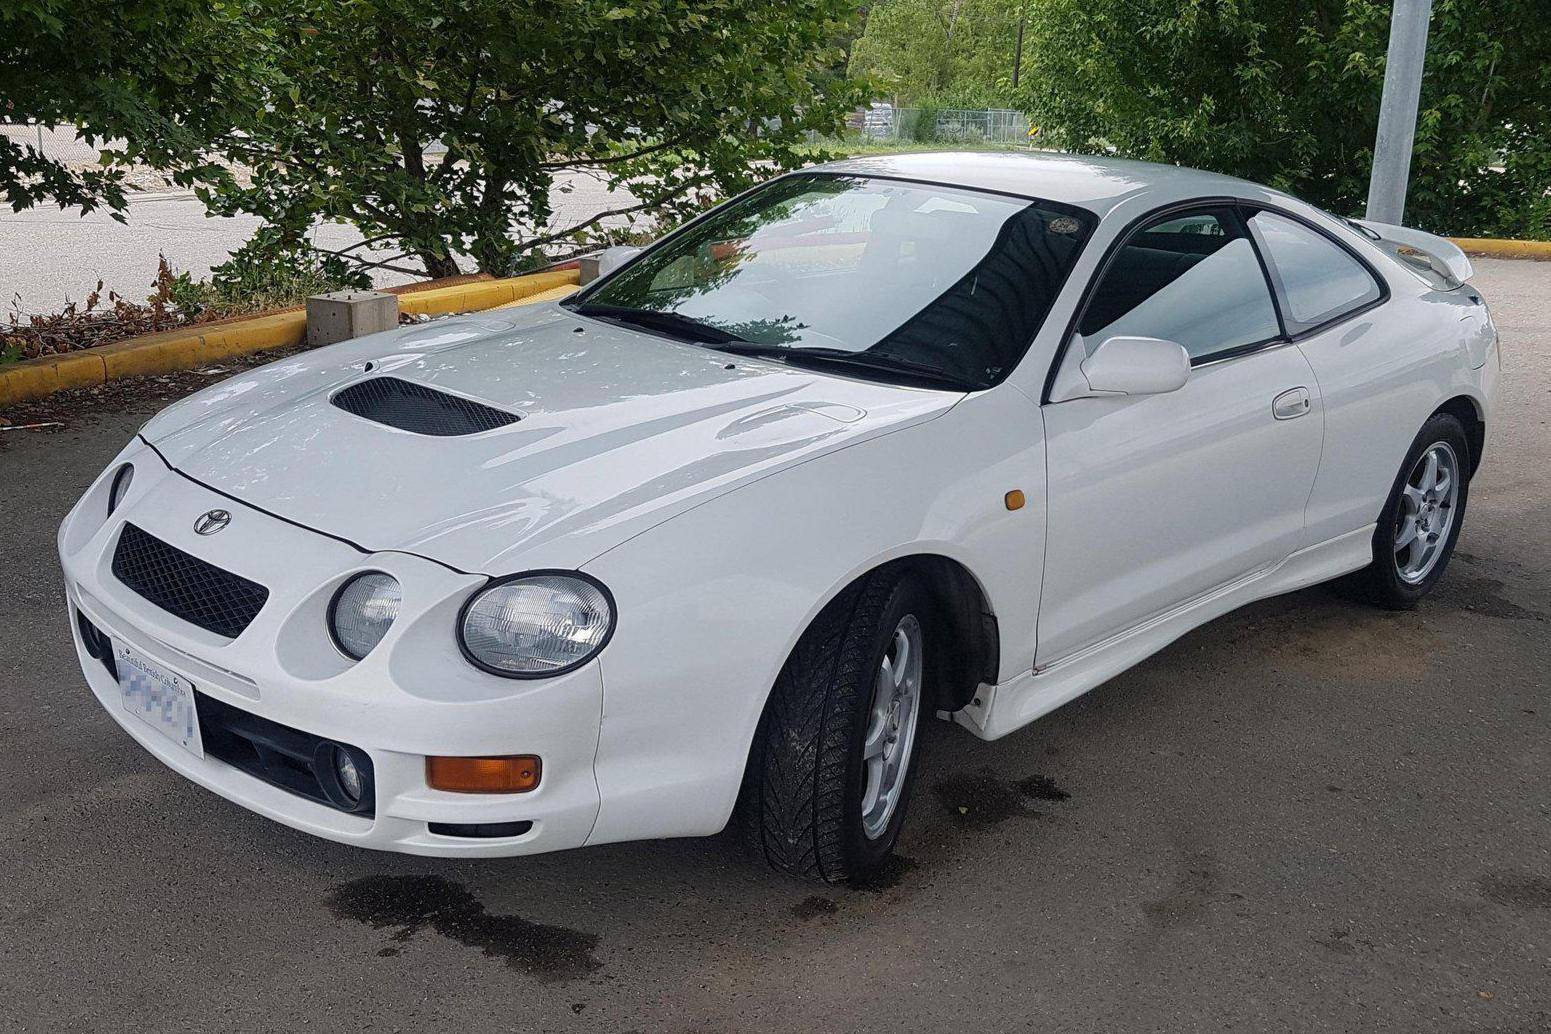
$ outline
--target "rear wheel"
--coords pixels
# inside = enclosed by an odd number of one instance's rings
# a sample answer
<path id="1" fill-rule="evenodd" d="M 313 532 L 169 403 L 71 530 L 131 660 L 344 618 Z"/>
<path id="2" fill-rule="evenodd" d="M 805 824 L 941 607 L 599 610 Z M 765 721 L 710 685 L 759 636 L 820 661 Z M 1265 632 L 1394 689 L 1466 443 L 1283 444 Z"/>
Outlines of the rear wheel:
<path id="1" fill-rule="evenodd" d="M 1459 421 L 1450 414 L 1436 414 L 1424 426 L 1411 447 L 1378 522 L 1373 541 L 1374 562 L 1357 576 L 1359 583 L 1373 603 L 1392 609 L 1411 609 L 1431 591 L 1446 569 L 1462 526 L 1468 495 L 1471 454 L 1468 440 Z"/>
<path id="2" fill-rule="evenodd" d="M 797 876 L 840 882 L 860 876 L 887 860 L 900 833 L 920 752 L 917 734 L 927 700 L 929 598 L 915 575 L 876 571 L 847 590 L 820 613 L 798 643 L 779 676 L 757 732 L 740 803 L 745 835 L 751 847 L 774 867 Z"/>

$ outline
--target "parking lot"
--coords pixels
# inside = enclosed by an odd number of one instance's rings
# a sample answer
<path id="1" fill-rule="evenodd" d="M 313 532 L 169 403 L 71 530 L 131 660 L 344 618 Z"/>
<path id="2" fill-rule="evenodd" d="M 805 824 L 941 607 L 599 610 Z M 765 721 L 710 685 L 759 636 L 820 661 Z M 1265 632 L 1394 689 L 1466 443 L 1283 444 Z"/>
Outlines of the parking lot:
<path id="1" fill-rule="evenodd" d="M 1413 614 L 1368 610 L 1323 587 L 1267 601 L 1213 623 L 1030 728 L 992 744 L 934 722 L 897 864 L 867 887 L 794 884 L 742 858 L 728 838 L 616 845 L 536 858 L 461 863 L 368 853 L 312 838 L 246 812 L 166 771 L 117 727 L 83 685 L 67 631 L 52 536 L 67 507 L 167 395 L 192 379 L 110 391 L 97 412 L 80 398 L 32 406 L 24 416 L 65 427 L 0 433 L 0 999 L 0 1030 L 217 1030 L 720 1031 L 1259 1031 L 1545 1032 L 1551 1024 L 1551 264 L 1478 260 L 1479 278 L 1504 334 L 1505 392 L 1454 562 L 1437 594 Z"/>

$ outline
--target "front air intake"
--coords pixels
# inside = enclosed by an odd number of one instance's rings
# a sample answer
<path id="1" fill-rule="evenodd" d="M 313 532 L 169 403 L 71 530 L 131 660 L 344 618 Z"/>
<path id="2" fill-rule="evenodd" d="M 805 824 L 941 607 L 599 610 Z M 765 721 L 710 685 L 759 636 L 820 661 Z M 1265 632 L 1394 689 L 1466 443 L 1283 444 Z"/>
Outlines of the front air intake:
<path id="1" fill-rule="evenodd" d="M 334 405 L 359 417 L 402 430 L 432 436 L 462 436 L 488 431 L 517 422 L 521 417 L 477 402 L 394 377 L 383 376 L 361 381 L 337 392 L 331 400 Z"/>
<path id="2" fill-rule="evenodd" d="M 128 522 L 122 528 L 110 569 L 120 582 L 150 602 L 182 620 L 233 640 L 250 624 L 269 597 L 268 588 L 220 568 L 156 538 Z"/>

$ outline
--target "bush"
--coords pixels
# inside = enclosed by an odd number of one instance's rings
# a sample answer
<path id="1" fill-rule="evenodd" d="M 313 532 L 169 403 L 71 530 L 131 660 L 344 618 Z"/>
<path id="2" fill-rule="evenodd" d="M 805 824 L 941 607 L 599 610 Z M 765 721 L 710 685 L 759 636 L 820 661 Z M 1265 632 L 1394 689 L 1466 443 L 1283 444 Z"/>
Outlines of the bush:
<path id="1" fill-rule="evenodd" d="M 186 273 L 173 274 L 164 259 L 157 286 L 183 312 L 194 318 L 211 319 L 303 304 L 310 295 L 348 289 L 370 289 L 371 276 L 336 255 L 286 241 L 280 236 L 263 230 L 222 264 L 212 268 L 209 281 L 196 281 Z"/>
<path id="2" fill-rule="evenodd" d="M 1243 0 L 1182 4 L 1166 0 L 1045 0 L 1031 6 L 1025 71 L 1028 109 L 1060 145 L 1211 169 L 1270 184 L 1342 214 L 1359 214 L 1364 207 L 1383 79 L 1392 3 L 1388 0 Z M 1405 221 L 1431 231 L 1466 236 L 1551 237 L 1551 21 L 1544 0 L 1500 0 L 1487 11 L 1467 0 L 1435 0 Z"/>
<path id="3" fill-rule="evenodd" d="M 130 337 L 172 329 L 193 321 L 174 299 L 174 286 L 178 278 L 162 257 L 153 293 L 144 304 L 132 302 L 111 291 L 103 298 L 104 285 L 100 280 L 81 303 L 69 302 L 57 313 L 23 314 L 15 301 L 5 328 L 0 328 L 0 363 L 74 351 L 107 344 Z"/>
<path id="4" fill-rule="evenodd" d="M 175 271 L 162 255 L 152 291 L 142 304 L 105 290 L 100 280 L 82 303 L 69 302 L 57 313 L 23 314 L 14 302 L 5 327 L 0 327 L 0 364 L 46 355 L 66 353 L 143 335 L 260 311 L 300 305 L 312 294 L 370 286 L 370 278 L 333 256 L 310 249 L 285 249 L 263 232 L 213 271 L 210 280 L 195 280 L 189 273 Z"/>
<path id="5" fill-rule="evenodd" d="M 925 144 L 936 142 L 938 138 L 939 109 L 934 106 L 925 106 L 909 110 L 900 127 L 899 138 Z"/>

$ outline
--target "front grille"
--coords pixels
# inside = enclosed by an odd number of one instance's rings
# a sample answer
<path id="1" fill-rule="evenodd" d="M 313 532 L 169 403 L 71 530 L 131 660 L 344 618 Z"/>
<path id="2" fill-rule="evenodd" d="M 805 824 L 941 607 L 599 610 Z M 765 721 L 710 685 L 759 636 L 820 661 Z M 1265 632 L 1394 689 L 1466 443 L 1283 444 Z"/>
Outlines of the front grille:
<path id="1" fill-rule="evenodd" d="M 462 436 L 491 430 L 517 422 L 521 417 L 474 401 L 394 377 L 382 376 L 358 382 L 338 392 L 331 401 L 334 405 L 358 416 L 395 428 L 431 436 Z"/>
<path id="2" fill-rule="evenodd" d="M 331 741 L 241 710 L 196 690 L 196 705 L 205 753 L 262 781 L 312 801 L 343 812 L 372 818 L 375 804 L 374 773 L 370 757 L 359 748 Z M 342 790 L 333 768 L 335 751 L 348 751 L 361 774 L 362 786 L 359 797 L 352 800 Z"/>
<path id="3" fill-rule="evenodd" d="M 269 590 L 261 585 L 224 570 L 164 542 L 127 522 L 122 529 L 112 564 L 112 573 L 121 583 L 160 608 L 192 624 L 227 638 L 235 638 L 249 625 L 267 600 Z"/>

